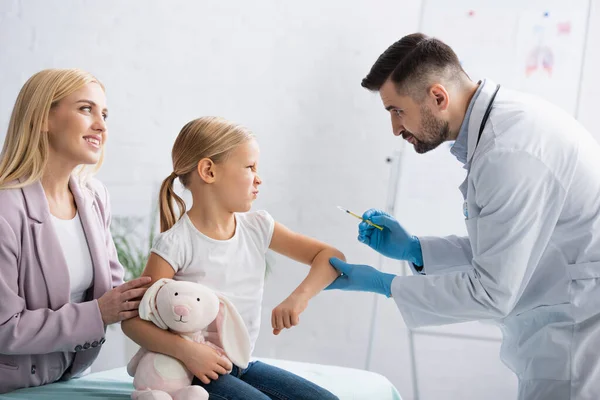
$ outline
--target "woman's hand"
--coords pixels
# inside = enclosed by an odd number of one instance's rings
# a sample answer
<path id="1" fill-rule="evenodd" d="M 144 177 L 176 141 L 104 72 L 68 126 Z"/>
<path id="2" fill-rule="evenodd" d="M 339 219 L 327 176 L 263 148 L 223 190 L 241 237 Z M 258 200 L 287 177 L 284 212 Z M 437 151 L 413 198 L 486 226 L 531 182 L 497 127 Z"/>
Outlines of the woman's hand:
<path id="1" fill-rule="evenodd" d="M 98 299 L 98 304 L 104 325 L 108 325 L 132 318 L 138 315 L 139 300 L 134 300 L 141 298 L 144 294 L 147 288 L 143 287 L 151 282 L 151 277 L 144 276 L 127 282 L 109 291 Z"/>
<path id="2" fill-rule="evenodd" d="M 300 295 L 293 293 L 272 311 L 272 320 L 273 334 L 278 335 L 284 328 L 288 329 L 299 324 L 299 315 L 306 309 L 308 303 L 308 299 Z"/>

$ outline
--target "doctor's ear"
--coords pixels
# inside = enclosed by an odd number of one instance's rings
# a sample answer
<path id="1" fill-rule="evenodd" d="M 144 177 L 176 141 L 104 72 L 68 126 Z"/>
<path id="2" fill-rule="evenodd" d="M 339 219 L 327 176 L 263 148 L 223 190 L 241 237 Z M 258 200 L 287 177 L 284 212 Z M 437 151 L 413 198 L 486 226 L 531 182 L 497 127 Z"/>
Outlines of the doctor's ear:
<path id="1" fill-rule="evenodd" d="M 435 105 L 439 111 L 444 111 L 448 108 L 449 104 L 449 94 L 444 86 L 440 84 L 435 84 L 430 87 L 428 95 L 435 100 Z"/>
<path id="2" fill-rule="evenodd" d="M 215 178 L 215 165 L 213 161 L 209 158 L 202 158 L 198 163 L 197 167 L 197 171 L 200 177 L 204 182 L 209 183 L 214 182 Z"/>

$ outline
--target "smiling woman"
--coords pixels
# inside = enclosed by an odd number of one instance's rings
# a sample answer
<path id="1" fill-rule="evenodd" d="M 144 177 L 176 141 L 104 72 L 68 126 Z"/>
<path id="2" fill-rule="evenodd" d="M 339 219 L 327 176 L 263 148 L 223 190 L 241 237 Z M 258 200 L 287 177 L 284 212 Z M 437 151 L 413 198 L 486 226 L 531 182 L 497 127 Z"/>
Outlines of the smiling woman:
<path id="1" fill-rule="evenodd" d="M 0 393 L 31 386 L 38 386 L 79 375 L 86 371 L 96 357 L 103 343 L 107 325 L 136 316 L 139 302 L 134 300 L 143 295 L 148 278 L 141 278 L 123 284 L 123 268 L 118 261 L 110 230 L 110 210 L 106 188 L 101 183 L 85 176 L 82 170 L 91 166 L 98 168 L 102 162 L 107 131 L 106 122 L 107 111 L 104 87 L 95 77 L 78 69 L 51 69 L 38 72 L 26 82 L 16 100 L 0 159 Z"/>
<path id="2" fill-rule="evenodd" d="M 97 79 L 83 71 L 74 69 L 68 70 L 49 69 L 40 72 L 31 77 L 21 90 L 14 107 L 0 161 L 0 186 L 4 189 L 26 186 L 40 179 L 49 162 L 58 161 L 67 161 L 66 169 L 83 164 L 95 164 L 99 169 L 103 156 L 101 145 L 106 136 L 105 118 L 107 114 L 104 87 Z M 90 154 L 89 147 L 83 146 L 86 136 L 96 140 L 95 151 Z"/>

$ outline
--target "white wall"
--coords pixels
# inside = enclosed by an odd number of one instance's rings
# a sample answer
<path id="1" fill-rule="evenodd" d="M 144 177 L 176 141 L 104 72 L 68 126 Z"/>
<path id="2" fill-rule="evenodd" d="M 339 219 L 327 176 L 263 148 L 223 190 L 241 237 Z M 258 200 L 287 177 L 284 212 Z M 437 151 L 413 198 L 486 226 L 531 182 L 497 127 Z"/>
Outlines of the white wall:
<path id="1" fill-rule="evenodd" d="M 40 69 L 52 67 L 80 67 L 96 74 L 106 85 L 110 111 L 107 158 L 99 176 L 111 191 L 114 215 L 148 215 L 159 182 L 171 172 L 170 148 L 182 124 L 201 115 L 221 115 L 245 124 L 257 133 L 262 150 L 261 171 L 264 183 L 255 209 L 267 209 L 276 219 L 291 228 L 336 245 L 354 262 L 379 265 L 379 257 L 356 241 L 356 222 L 334 208 L 339 204 L 356 211 L 385 206 L 390 166 L 385 160 L 401 145 L 393 136 L 377 95 L 369 94 L 359 84 L 379 54 L 396 39 L 419 28 L 421 2 L 372 0 L 348 3 L 340 0 L 291 2 L 269 1 L 192 2 L 182 1 L 2 0 L 0 6 L 0 142 L 4 135 L 17 92 L 28 77 Z M 367 366 L 372 310 L 376 310 L 376 326 L 369 368 L 390 378 L 406 400 L 413 398 L 407 331 L 392 301 L 379 299 L 374 306 L 374 295 L 327 292 L 314 299 L 302 317 L 301 325 L 274 338 L 269 332 L 270 311 L 302 280 L 307 268 L 280 257 L 266 286 L 261 334 L 255 355 L 361 368 Z M 465 342 L 459 339 L 421 336 L 415 338 L 420 398 L 509 398 L 514 395 L 514 378 L 497 360 L 498 341 Z M 588 40 L 580 118 L 592 129 L 600 54 Z M 123 336 L 117 329 L 111 331 L 95 370 L 124 365 L 132 349 L 123 350 Z M 420 176 L 418 171 L 411 171 L 418 183 L 445 184 L 441 198 L 459 195 L 451 181 L 459 178 L 459 167 L 444 179 Z M 384 269 L 400 272 L 400 264 L 385 262 Z M 401 180 L 401 188 L 408 194 L 407 181 Z M 600 15 L 596 7 L 593 20 L 600 23 Z"/>
<path id="2" fill-rule="evenodd" d="M 582 78 L 580 84 L 580 92 L 579 101 L 577 109 L 577 117 L 590 132 L 594 135 L 597 140 L 600 140 L 600 129 L 598 125 L 598 110 L 600 103 L 598 96 L 598 92 L 600 85 L 598 73 L 600 70 L 600 49 L 598 45 L 600 38 L 600 3 L 592 0 L 589 17 L 589 26 L 587 38 L 586 49 L 582 72 Z"/>

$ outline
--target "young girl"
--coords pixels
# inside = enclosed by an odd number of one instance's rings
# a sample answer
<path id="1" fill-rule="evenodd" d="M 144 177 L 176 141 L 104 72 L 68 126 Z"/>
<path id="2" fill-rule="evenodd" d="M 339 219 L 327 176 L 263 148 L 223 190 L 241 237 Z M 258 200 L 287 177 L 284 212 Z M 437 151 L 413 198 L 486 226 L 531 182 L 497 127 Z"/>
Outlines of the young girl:
<path id="1" fill-rule="evenodd" d="M 267 250 L 271 249 L 295 260 L 310 265 L 310 272 L 297 289 L 272 312 L 272 325 L 274 334 L 298 324 L 300 313 L 304 311 L 310 299 L 326 287 L 337 277 L 337 272 L 329 265 L 329 257 L 344 258 L 341 252 L 319 241 L 293 232 L 277 222 L 265 211 L 248 212 L 259 191 L 261 180 L 258 175 L 259 147 L 252 134 L 245 128 L 220 118 L 204 117 L 190 122 L 184 126 L 176 140 L 172 152 L 174 171 L 162 184 L 160 196 L 161 233 L 156 239 L 143 275 L 151 276 L 153 282 L 161 278 L 199 282 L 227 296 L 234 304 L 245 322 L 253 348 L 259 332 Z M 238 399 L 336 399 L 334 395 L 322 388 L 294 374 L 261 362 L 253 362 L 244 371 L 235 366 L 230 374 L 225 373 L 233 366 L 209 346 L 191 342 L 136 317 L 122 324 L 124 332 L 142 347 L 178 358 L 196 377 L 194 384 L 199 384 L 217 398 Z M 173 192 L 173 184 L 176 177 L 191 192 L 193 200 L 192 208 L 185 214 L 185 202 Z M 177 204 L 180 216 L 176 217 L 173 207 L 173 199 Z"/>

